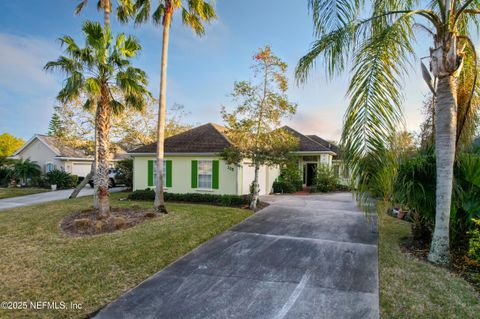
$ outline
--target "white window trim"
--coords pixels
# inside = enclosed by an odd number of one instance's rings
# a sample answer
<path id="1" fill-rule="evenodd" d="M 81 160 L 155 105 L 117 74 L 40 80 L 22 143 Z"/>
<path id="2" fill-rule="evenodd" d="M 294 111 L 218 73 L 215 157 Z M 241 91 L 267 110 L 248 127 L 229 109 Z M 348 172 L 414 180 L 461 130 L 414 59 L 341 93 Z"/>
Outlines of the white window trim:
<path id="1" fill-rule="evenodd" d="M 45 165 L 45 173 L 51 172 L 51 171 L 55 170 L 55 166 L 53 162 L 46 162 Z M 48 170 L 48 166 L 51 165 L 52 165 L 52 169 L 50 170 Z"/>
<path id="2" fill-rule="evenodd" d="M 197 162 L 197 191 L 213 191 L 213 160 L 209 159 L 198 159 Z M 199 188 L 200 182 L 200 169 L 199 171 L 200 162 L 210 162 L 210 188 L 200 187 Z"/>

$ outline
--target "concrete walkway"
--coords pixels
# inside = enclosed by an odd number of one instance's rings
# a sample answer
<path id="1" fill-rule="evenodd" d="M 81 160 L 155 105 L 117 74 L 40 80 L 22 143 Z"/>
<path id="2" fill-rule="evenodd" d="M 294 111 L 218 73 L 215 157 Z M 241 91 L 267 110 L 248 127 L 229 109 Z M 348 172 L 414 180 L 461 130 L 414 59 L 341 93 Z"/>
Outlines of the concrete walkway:
<path id="1" fill-rule="evenodd" d="M 142 283 L 102 310 L 95 318 L 199 318 L 241 318 L 258 319 L 273 318 L 277 319 L 326 318 L 379 318 L 378 263 L 376 225 L 367 222 L 364 214 L 358 210 L 349 193 L 339 193 L 330 195 L 280 196 L 267 196 L 263 199 L 273 204 L 233 228 L 217 236 Z"/>
<path id="2" fill-rule="evenodd" d="M 70 196 L 73 190 L 69 189 L 67 190 L 61 190 L 48 192 L 29 195 L 15 197 L 3 199 L 0 199 L 0 211 L 18 207 L 32 205 L 47 202 L 66 199 Z M 87 185 L 79 194 L 78 197 L 93 195 L 93 189 Z M 121 191 L 125 189 L 124 187 L 116 187 L 110 189 L 110 192 L 117 192 Z"/>

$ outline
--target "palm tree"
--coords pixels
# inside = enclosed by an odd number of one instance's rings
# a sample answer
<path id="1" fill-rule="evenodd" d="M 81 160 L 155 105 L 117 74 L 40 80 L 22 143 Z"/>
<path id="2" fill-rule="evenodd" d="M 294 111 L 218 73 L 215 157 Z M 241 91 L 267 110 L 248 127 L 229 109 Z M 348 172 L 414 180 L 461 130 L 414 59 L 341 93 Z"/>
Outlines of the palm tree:
<path id="1" fill-rule="evenodd" d="M 91 170 L 80 184 L 76 187 L 72 193 L 69 198 L 76 198 L 82 189 L 86 186 L 88 182 L 95 174 L 97 167 L 98 157 L 97 150 L 98 146 L 97 135 L 97 125 L 95 124 L 94 140 L 95 146 L 94 157 L 94 161 L 92 164 Z M 103 11 L 104 25 L 104 29 L 110 30 L 110 16 L 112 8 L 111 0 L 98 0 L 97 5 L 97 9 Z M 119 15 L 123 15 L 128 14 L 133 9 L 132 0 L 120 0 L 121 7 L 120 5 Z M 75 14 L 78 15 L 80 14 L 88 3 L 88 0 L 81 0 L 75 9 Z M 95 185 L 94 200 L 94 207 L 98 206 L 97 196 L 96 195 L 97 185 Z"/>
<path id="2" fill-rule="evenodd" d="M 318 58 L 323 58 L 328 76 L 332 76 L 345 70 L 352 63 L 353 73 L 348 91 L 351 100 L 346 113 L 342 138 L 347 160 L 353 167 L 355 174 L 359 174 L 357 163 L 368 154 L 376 154 L 388 144 L 388 138 L 402 122 L 402 109 L 401 80 L 408 70 L 409 62 L 415 55 L 413 44 L 417 32 L 426 32 L 433 41 L 428 57 L 430 64 L 429 71 L 422 62 L 422 74 L 435 95 L 436 104 L 435 133 L 437 173 L 436 180 L 436 223 L 429 256 L 430 262 L 443 264 L 449 262 L 449 224 L 452 192 L 453 166 L 455 156 L 458 77 L 467 72 L 477 73 L 476 65 L 475 49 L 469 34 L 480 24 L 476 16 L 480 11 L 480 2 L 471 0 L 396 1 L 374 0 L 370 2 L 371 7 L 367 8 L 364 1 L 350 0 L 339 1 L 323 0 L 310 0 L 309 5 L 313 13 L 314 29 L 318 37 L 307 54 L 299 60 L 296 71 L 297 81 L 302 82 L 307 80 L 309 73 Z M 475 90 L 476 81 L 470 84 L 469 105 Z M 371 12 L 371 16 L 361 17 L 366 12 Z"/>
<path id="3" fill-rule="evenodd" d="M 61 43 L 65 46 L 65 55 L 59 57 L 56 61 L 48 62 L 45 67 L 46 70 L 58 70 L 63 72 L 67 77 L 57 97 L 63 103 L 80 98 L 85 98 L 84 107 L 88 109 L 96 109 L 96 121 L 98 133 L 98 168 L 95 178 L 95 182 L 98 186 L 97 192 L 99 218 L 107 218 L 110 212 L 108 195 L 109 143 L 109 135 L 112 115 L 117 114 L 128 108 L 143 110 L 150 95 L 147 89 L 147 78 L 145 72 L 131 65 L 130 59 L 136 56 L 141 47 L 137 40 L 133 37 L 122 34 L 117 35 L 114 42 L 108 29 L 103 29 L 99 23 L 86 21 L 82 28 L 86 42 L 85 47 L 81 48 L 71 37 L 67 36 L 60 38 Z"/>
<path id="4" fill-rule="evenodd" d="M 13 164 L 13 174 L 16 176 L 21 177 L 22 181 L 22 184 L 26 186 L 29 178 L 36 176 L 39 176 L 41 173 L 41 169 L 39 165 L 35 162 L 30 160 L 31 159 L 20 159 Z"/>
<path id="5" fill-rule="evenodd" d="M 164 160 L 164 142 L 165 136 L 166 102 L 167 66 L 170 27 L 173 15 L 175 11 L 181 11 L 183 24 L 191 28 L 199 37 L 205 33 L 203 22 L 209 22 L 216 18 L 216 14 L 212 4 L 203 0 L 158 0 L 158 5 L 155 10 L 151 13 L 152 0 L 136 0 L 133 6 L 136 13 L 134 20 L 137 25 L 148 22 L 150 15 L 155 25 L 163 25 L 163 32 L 160 85 L 159 108 L 157 130 L 157 143 L 155 171 L 157 176 L 155 192 L 156 193 L 154 205 L 157 211 L 167 213 L 164 203 L 163 178 L 162 164 Z M 117 13 L 120 20 L 126 23 L 131 16 L 129 7 L 119 6 Z"/>

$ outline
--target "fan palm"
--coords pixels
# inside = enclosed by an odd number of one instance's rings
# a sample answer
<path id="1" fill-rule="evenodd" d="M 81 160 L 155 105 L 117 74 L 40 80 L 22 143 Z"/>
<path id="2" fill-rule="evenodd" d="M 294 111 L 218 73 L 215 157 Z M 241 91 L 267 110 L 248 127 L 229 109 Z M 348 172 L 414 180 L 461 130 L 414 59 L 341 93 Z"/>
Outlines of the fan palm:
<path id="1" fill-rule="evenodd" d="M 465 73 L 477 73 L 475 49 L 469 35 L 480 25 L 476 16 L 480 11 L 480 2 L 473 0 L 392 1 L 384 0 L 372 0 L 368 9 L 365 1 L 351 0 L 310 0 L 309 5 L 313 13 L 314 27 L 318 40 L 313 43 L 310 52 L 300 59 L 296 71 L 298 81 L 303 82 L 307 80 L 309 73 L 318 58 L 323 58 L 328 76 L 332 76 L 345 70 L 352 60 L 353 73 L 348 90 L 350 101 L 345 117 L 342 139 L 346 152 L 346 159 L 353 167 L 355 174 L 359 174 L 357 163 L 368 154 L 381 162 L 381 151 L 388 143 L 388 138 L 402 122 L 402 78 L 408 69 L 409 62 L 415 55 L 413 44 L 417 31 L 425 32 L 432 37 L 432 47 L 429 53 L 430 71 L 422 64 L 422 74 L 436 97 L 435 128 L 436 157 L 437 167 L 436 220 L 429 258 L 433 263 L 446 263 L 449 259 L 449 221 L 452 192 L 453 168 L 456 142 L 457 92 L 459 80 Z M 466 108 L 470 108 L 476 82 L 476 78 L 468 84 L 470 93 Z M 361 17 L 364 12 L 371 12 L 369 17 Z"/>
<path id="2" fill-rule="evenodd" d="M 84 107 L 88 109 L 97 109 L 96 116 L 96 121 L 98 133 L 98 169 L 94 179 L 97 187 L 99 217 L 109 217 L 108 183 L 109 155 L 109 136 L 112 114 L 117 114 L 128 108 L 143 110 L 150 95 L 147 89 L 147 78 L 145 72 L 131 65 L 131 58 L 137 55 L 141 47 L 134 37 L 121 34 L 117 35 L 114 42 L 108 29 L 103 29 L 99 23 L 86 21 L 82 28 L 86 41 L 85 47 L 81 47 L 69 36 L 61 37 L 60 41 L 65 47 L 65 55 L 59 57 L 56 61 L 48 62 L 45 67 L 46 70 L 58 70 L 63 72 L 67 77 L 57 97 L 63 103 L 80 98 L 85 98 Z"/>
<path id="3" fill-rule="evenodd" d="M 86 176 L 84 180 L 78 185 L 72 193 L 69 198 L 76 198 L 80 192 L 86 185 L 91 178 L 95 175 L 98 159 L 97 149 L 99 145 L 95 144 L 94 159 L 90 173 Z M 111 0 L 98 0 L 97 5 L 98 11 L 103 11 L 104 25 L 104 29 L 110 29 L 110 17 L 112 9 L 112 5 Z M 125 15 L 133 9 L 132 0 L 119 0 L 121 8 L 120 14 Z M 75 9 L 75 14 L 79 15 L 81 13 L 88 3 L 88 0 L 80 0 L 80 1 Z M 95 192 L 94 197 L 94 207 L 97 207 L 98 205 L 97 197 Z M 95 131 L 94 138 L 96 144 L 98 139 L 96 138 L 97 132 L 97 125 L 95 125 Z M 95 185 L 95 190 L 97 189 L 97 186 Z"/>
<path id="4" fill-rule="evenodd" d="M 156 183 L 156 193 L 154 205 L 157 210 L 163 213 L 167 213 L 164 203 L 163 186 L 163 174 L 162 170 L 164 158 L 164 150 L 166 107 L 167 62 L 170 27 L 173 15 L 177 11 L 181 11 L 182 19 L 183 24 L 191 28 L 199 37 L 205 33 L 205 29 L 203 23 L 211 21 L 216 18 L 216 13 L 212 4 L 203 0 L 158 0 L 158 5 L 152 13 L 152 0 L 136 0 L 133 6 L 135 13 L 134 20 L 136 25 L 148 22 L 150 15 L 155 25 L 163 25 L 163 32 L 160 85 L 159 107 L 157 131 L 157 143 L 155 171 L 157 176 Z M 119 6 L 117 10 L 117 15 L 121 21 L 126 22 L 133 16 L 129 6 Z"/>
<path id="5" fill-rule="evenodd" d="M 21 177 L 23 185 L 27 185 L 28 178 L 30 178 L 35 176 L 39 176 L 41 173 L 41 169 L 39 165 L 35 162 L 30 160 L 31 159 L 20 159 L 13 164 L 13 172 L 15 176 Z"/>

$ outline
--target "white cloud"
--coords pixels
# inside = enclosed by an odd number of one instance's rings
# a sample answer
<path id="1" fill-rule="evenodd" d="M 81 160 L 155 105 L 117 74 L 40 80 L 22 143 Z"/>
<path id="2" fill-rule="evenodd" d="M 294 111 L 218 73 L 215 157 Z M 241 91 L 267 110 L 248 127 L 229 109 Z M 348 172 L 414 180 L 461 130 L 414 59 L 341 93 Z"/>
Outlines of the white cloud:
<path id="1" fill-rule="evenodd" d="M 56 95 L 60 87 L 54 75 L 44 71 L 43 67 L 48 61 L 56 58 L 59 54 L 58 44 L 52 41 L 37 37 L 0 33 L 0 79 L 0 131 L 6 131 L 22 137 L 27 138 L 36 133 L 40 133 L 46 130 Z"/>
<path id="2" fill-rule="evenodd" d="M 53 87 L 56 83 L 54 77 L 46 72 L 42 69 L 46 62 L 58 56 L 58 47 L 54 41 L 50 41 L 40 38 L 0 33 L 0 74 L 3 74 L 0 78 L 0 85 L 2 90 L 24 93 L 31 92 L 38 92 L 39 89 Z"/>

